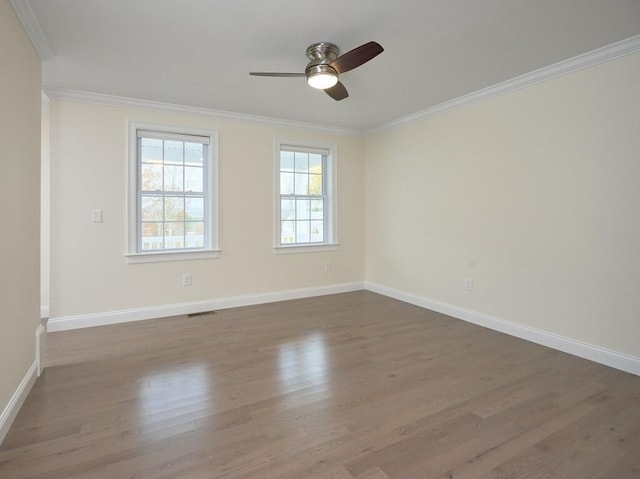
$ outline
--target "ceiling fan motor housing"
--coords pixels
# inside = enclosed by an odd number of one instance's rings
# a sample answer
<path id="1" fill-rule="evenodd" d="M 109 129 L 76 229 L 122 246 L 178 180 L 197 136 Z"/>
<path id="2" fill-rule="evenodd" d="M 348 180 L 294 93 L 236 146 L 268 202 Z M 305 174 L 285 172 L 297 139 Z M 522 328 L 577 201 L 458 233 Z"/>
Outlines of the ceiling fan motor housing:
<path id="1" fill-rule="evenodd" d="M 305 71 L 308 79 L 320 75 L 327 74 L 333 76 L 337 79 L 337 71 L 329 65 L 339 56 L 339 48 L 334 44 L 327 42 L 321 42 L 310 45 L 307 49 L 306 54 L 310 61 L 307 65 Z"/>
<path id="2" fill-rule="evenodd" d="M 328 65 L 338 58 L 340 52 L 338 47 L 334 44 L 326 42 L 321 42 L 310 45 L 307 49 L 306 54 L 310 61 L 307 65 L 305 71 L 307 75 L 317 73 L 331 71 L 332 73 L 336 73 L 334 69 Z"/>
<path id="3" fill-rule="evenodd" d="M 338 47 L 334 44 L 327 42 L 320 42 L 310 45 L 307 49 L 306 54 L 310 61 L 309 66 L 321 63 L 328 64 L 334 61 L 338 57 L 340 52 Z"/>

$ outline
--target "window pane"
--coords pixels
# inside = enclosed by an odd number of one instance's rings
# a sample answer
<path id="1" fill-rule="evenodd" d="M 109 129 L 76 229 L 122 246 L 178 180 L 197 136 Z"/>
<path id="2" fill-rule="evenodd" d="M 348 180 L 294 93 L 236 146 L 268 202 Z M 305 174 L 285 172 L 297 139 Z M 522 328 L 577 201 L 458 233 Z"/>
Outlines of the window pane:
<path id="1" fill-rule="evenodd" d="M 305 199 L 297 199 L 296 202 L 296 220 L 308 220 L 310 217 L 310 201 Z"/>
<path id="2" fill-rule="evenodd" d="M 163 159 L 163 144 L 162 140 L 156 139 L 140 138 L 141 148 L 141 158 L 142 162 L 150 162 L 161 163 Z"/>
<path id="3" fill-rule="evenodd" d="M 309 195 L 322 195 L 322 175 L 310 174 L 309 177 Z"/>
<path id="4" fill-rule="evenodd" d="M 158 191 L 162 190 L 162 180 L 163 166 L 156 164 L 142 164 L 141 171 L 141 187 L 142 191 Z"/>
<path id="5" fill-rule="evenodd" d="M 185 177 L 185 191 L 201 192 L 204 190 L 203 185 L 203 168 L 197 167 L 185 167 L 184 171 Z"/>
<path id="6" fill-rule="evenodd" d="M 180 222 L 165 222 L 165 230 L 164 245 L 165 249 L 177 249 L 184 248 L 184 223 Z"/>
<path id="7" fill-rule="evenodd" d="M 202 166 L 204 162 L 204 145 L 199 143 L 194 143 L 184 142 L 185 156 L 185 163 L 191 165 L 198 166 Z"/>
<path id="8" fill-rule="evenodd" d="M 204 220 L 204 198 L 189 198 L 189 197 L 185 199 L 185 218 L 187 221 L 192 220 Z"/>
<path id="9" fill-rule="evenodd" d="M 155 196 L 143 196 L 141 199 L 141 221 L 162 221 L 163 217 L 163 198 Z"/>
<path id="10" fill-rule="evenodd" d="M 181 141 L 164 140 L 164 159 L 165 163 L 178 164 L 182 165 L 184 156 L 183 155 L 183 142 Z"/>
<path id="11" fill-rule="evenodd" d="M 308 221 L 296 221 L 296 242 L 301 243 L 306 243 L 310 242 L 310 225 Z"/>
<path id="12" fill-rule="evenodd" d="M 312 218 L 310 219 L 322 219 L 324 218 L 323 209 L 324 201 L 320 199 L 316 200 L 311 200 L 310 205 L 311 213 L 310 217 Z"/>
<path id="13" fill-rule="evenodd" d="M 280 173 L 280 194 L 285 195 L 294 194 L 294 173 Z"/>
<path id="14" fill-rule="evenodd" d="M 309 168 L 309 154 L 307 153 L 295 152 L 295 172 L 308 172 Z"/>
<path id="15" fill-rule="evenodd" d="M 174 166 L 168 165 L 164 167 L 164 191 L 183 191 L 183 174 L 184 168 L 181 166 Z"/>
<path id="16" fill-rule="evenodd" d="M 311 173 L 318 174 L 322 174 L 322 155 L 318 154 L 310 154 L 309 157 L 309 170 Z"/>
<path id="17" fill-rule="evenodd" d="M 151 250 L 163 249 L 163 242 L 162 223 L 141 223 L 141 249 L 146 251 Z"/>
<path id="18" fill-rule="evenodd" d="M 184 209 L 184 197 L 165 197 L 165 221 L 183 221 L 185 216 Z"/>
<path id="19" fill-rule="evenodd" d="M 324 225 L 323 221 L 310 221 L 310 242 L 324 242 L 324 236 L 323 231 Z"/>
<path id="20" fill-rule="evenodd" d="M 288 220 L 295 219 L 295 200 L 289 199 L 281 199 L 281 210 L 280 214 L 281 216 L 281 220 Z"/>
<path id="21" fill-rule="evenodd" d="M 186 222 L 185 225 L 185 247 L 190 248 L 196 248 L 204 246 L 204 222 Z"/>
<path id="22" fill-rule="evenodd" d="M 294 153 L 286 151 L 281 151 L 280 158 L 280 171 L 294 172 Z"/>
<path id="23" fill-rule="evenodd" d="M 281 221 L 281 244 L 290 244 L 295 242 L 295 221 Z"/>
<path id="24" fill-rule="evenodd" d="M 308 182 L 309 174 L 301 174 L 295 173 L 295 195 L 308 195 Z"/>

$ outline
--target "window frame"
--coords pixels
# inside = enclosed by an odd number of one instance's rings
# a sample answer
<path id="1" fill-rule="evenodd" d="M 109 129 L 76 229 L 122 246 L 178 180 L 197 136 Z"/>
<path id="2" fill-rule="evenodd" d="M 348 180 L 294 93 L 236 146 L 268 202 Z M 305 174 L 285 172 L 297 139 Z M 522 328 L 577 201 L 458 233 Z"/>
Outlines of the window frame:
<path id="1" fill-rule="evenodd" d="M 274 254 L 306 253 L 337 250 L 339 244 L 337 238 L 337 146 L 333 144 L 319 143 L 296 140 L 287 140 L 276 138 L 274 142 L 274 250 Z M 282 244 L 281 239 L 281 205 L 280 182 L 280 155 L 283 147 L 290 151 L 294 150 L 313 153 L 326 153 L 326 157 L 323 172 L 323 186 L 327 204 L 323 210 L 325 238 L 324 242 Z"/>
<path id="2" fill-rule="evenodd" d="M 125 256 L 128 263 L 138 263 L 185 260 L 218 258 L 219 254 L 218 231 L 218 135 L 216 130 L 141 122 L 128 120 L 127 125 L 128 140 L 127 151 L 127 219 Z M 141 211 L 139 201 L 140 161 L 139 153 L 138 131 L 146 131 L 167 139 L 189 136 L 207 137 L 209 139 L 204 160 L 204 190 L 203 195 L 205 203 L 204 219 L 205 237 L 205 244 L 203 248 L 175 249 L 144 251 L 139 250 L 140 240 L 140 219 Z"/>

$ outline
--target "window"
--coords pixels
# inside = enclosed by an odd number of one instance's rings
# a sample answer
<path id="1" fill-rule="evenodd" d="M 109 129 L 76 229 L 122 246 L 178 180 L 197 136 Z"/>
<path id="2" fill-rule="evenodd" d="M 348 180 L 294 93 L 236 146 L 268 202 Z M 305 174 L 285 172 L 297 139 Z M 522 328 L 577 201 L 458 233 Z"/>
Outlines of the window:
<path id="1" fill-rule="evenodd" d="M 313 247 L 335 245 L 334 183 L 333 166 L 334 156 L 331 149 L 278 143 L 277 158 L 276 232 L 276 248 L 283 250 L 304 247 L 295 251 L 308 251 Z"/>
<path id="2" fill-rule="evenodd" d="M 217 251 L 217 206 L 216 189 L 215 132 L 162 127 L 130 123 L 129 206 L 129 240 L 128 251 L 130 260 L 137 261 L 179 259 L 189 259 L 211 255 Z"/>

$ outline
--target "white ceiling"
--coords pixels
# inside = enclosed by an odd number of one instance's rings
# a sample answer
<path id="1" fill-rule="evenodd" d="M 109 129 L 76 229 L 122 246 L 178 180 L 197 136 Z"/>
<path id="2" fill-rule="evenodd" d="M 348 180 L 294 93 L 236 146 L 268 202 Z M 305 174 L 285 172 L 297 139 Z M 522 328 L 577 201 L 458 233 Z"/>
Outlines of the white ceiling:
<path id="1" fill-rule="evenodd" d="M 44 59 L 43 86 L 136 98 L 365 131 L 430 107 L 557 62 L 640 34 L 640 0 L 325 0 L 321 1 L 277 0 L 12 0 Z M 340 76 L 351 96 L 338 103 L 322 92 L 308 87 L 304 78 L 272 78 L 250 77 L 248 71 L 302 72 L 307 62 L 305 51 L 309 44 L 324 40 L 336 44 L 345 52 L 371 40 L 379 42 L 386 51 L 363 66 Z M 31 21 L 25 23 L 24 12 L 30 14 Z"/>

